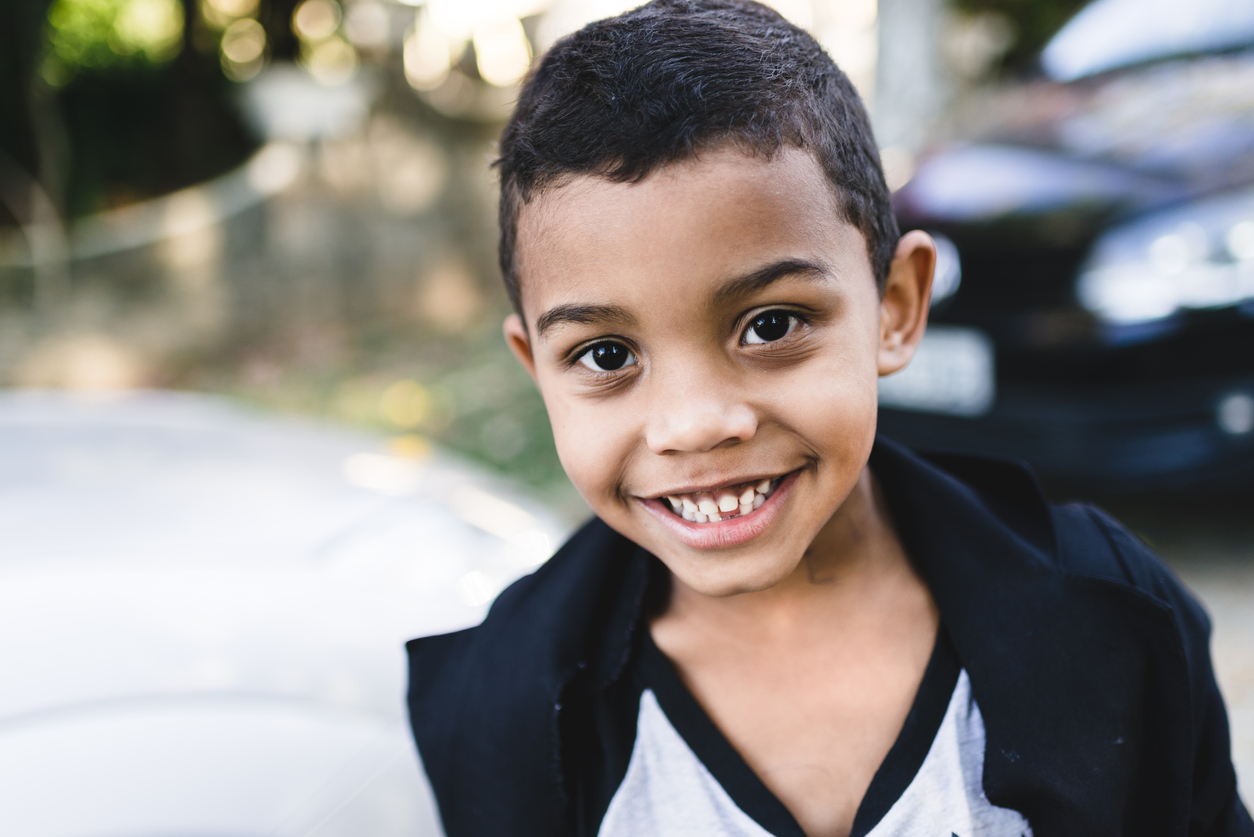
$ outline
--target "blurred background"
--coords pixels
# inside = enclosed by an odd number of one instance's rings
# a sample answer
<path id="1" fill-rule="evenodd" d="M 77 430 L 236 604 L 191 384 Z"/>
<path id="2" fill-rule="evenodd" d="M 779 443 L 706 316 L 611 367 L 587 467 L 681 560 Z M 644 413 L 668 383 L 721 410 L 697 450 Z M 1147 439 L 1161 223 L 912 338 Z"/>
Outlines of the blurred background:
<path id="1" fill-rule="evenodd" d="M 507 306 L 496 265 L 494 143 L 532 59 L 564 33 L 635 4 L 617 0 L 11 0 L 0 35 L 0 591 L 10 627 L 0 662 L 38 685 L 0 698 L 0 736 L 24 761 L 0 759 L 1 811 L 18 811 L 4 833 L 433 833 L 399 712 L 403 638 L 473 623 L 503 584 L 540 563 L 587 510 L 561 474 L 540 400 L 499 337 Z M 882 382 L 883 429 L 915 446 L 977 450 L 1030 460 L 1055 498 L 1099 499 L 1160 550 L 1200 593 L 1217 619 L 1216 658 L 1231 708 L 1244 789 L 1254 789 L 1254 180 L 1254 4 L 1229 0 L 778 0 L 770 4 L 817 36 L 867 100 L 902 226 L 933 232 L 941 254 L 928 339 L 910 370 Z M 300 639 L 279 623 L 313 626 L 328 612 L 361 629 Z M 276 732 L 295 724 L 324 746 L 313 756 Z M 48 802 L 73 781 L 86 802 L 78 811 Z M 74 680 L 47 667 L 61 658 L 87 672 Z M 293 786 L 239 802 L 284 774 Z M 135 787 L 162 786 L 164 807 Z M 175 712 L 159 724 L 145 700 Z"/>
<path id="2" fill-rule="evenodd" d="M 0 85 L 0 386 L 103 390 L 152 387 L 218 392 L 272 407 L 443 443 L 520 478 L 562 501 L 565 489 L 539 401 L 497 336 L 506 305 L 495 264 L 493 144 L 532 56 L 568 30 L 631 5 L 613 0 L 434 0 L 416 5 L 382 0 L 18 0 L 5 29 Z M 893 174 L 900 182 L 949 105 L 980 85 L 1031 67 L 1036 51 L 1080 3 L 1075 0 L 960 0 L 793 0 L 776 4 L 791 19 L 815 32 L 855 82 L 873 109 Z"/>

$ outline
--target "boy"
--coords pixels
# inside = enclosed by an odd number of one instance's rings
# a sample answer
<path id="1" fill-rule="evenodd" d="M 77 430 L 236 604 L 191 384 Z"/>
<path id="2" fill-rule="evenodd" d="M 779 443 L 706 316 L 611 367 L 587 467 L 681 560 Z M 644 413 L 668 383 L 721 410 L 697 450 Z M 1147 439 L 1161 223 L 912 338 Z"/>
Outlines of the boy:
<path id="1" fill-rule="evenodd" d="M 468 835 L 780 835 L 1117 835 L 1254 834 L 1236 791 L 1223 706 L 1210 671 L 1206 616 L 1163 566 L 1120 527 L 1090 508 L 1046 506 L 1030 476 L 1013 465 L 966 458 L 925 461 L 876 437 L 876 379 L 907 364 L 925 328 L 934 251 L 926 234 L 898 234 L 865 112 L 848 82 L 810 37 L 750 0 L 659 0 L 561 40 L 538 64 L 501 139 L 501 263 L 516 313 L 505 322 L 505 338 L 544 396 L 563 466 L 596 515 L 546 566 L 503 593 L 479 628 L 411 642 L 410 717 L 449 837 Z"/>

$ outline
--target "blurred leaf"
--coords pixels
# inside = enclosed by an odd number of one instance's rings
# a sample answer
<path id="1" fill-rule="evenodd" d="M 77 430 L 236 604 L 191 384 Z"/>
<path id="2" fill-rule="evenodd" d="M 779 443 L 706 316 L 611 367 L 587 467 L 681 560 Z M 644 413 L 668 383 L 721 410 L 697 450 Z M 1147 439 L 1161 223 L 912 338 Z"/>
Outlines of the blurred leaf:
<path id="1" fill-rule="evenodd" d="M 178 55 L 183 41 L 184 12 L 179 0 L 56 0 L 48 14 L 48 53 L 43 72 L 45 79 L 55 86 L 62 86 L 83 69 L 101 70 L 167 63 Z"/>

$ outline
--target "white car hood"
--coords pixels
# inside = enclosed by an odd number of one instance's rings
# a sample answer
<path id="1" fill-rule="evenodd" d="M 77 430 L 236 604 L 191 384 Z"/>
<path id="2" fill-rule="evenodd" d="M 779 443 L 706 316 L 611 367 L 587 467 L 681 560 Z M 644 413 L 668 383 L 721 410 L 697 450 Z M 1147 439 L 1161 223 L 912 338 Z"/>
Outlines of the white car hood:
<path id="1" fill-rule="evenodd" d="M 566 533 L 561 521 L 466 464 L 439 453 L 420 461 L 391 456 L 380 438 L 256 414 L 205 396 L 149 393 L 106 398 L 20 392 L 0 394 L 0 748 L 0 833 L 31 837 L 83 835 L 438 834 L 404 716 L 405 639 L 474 625 L 499 588 L 545 559 Z"/>

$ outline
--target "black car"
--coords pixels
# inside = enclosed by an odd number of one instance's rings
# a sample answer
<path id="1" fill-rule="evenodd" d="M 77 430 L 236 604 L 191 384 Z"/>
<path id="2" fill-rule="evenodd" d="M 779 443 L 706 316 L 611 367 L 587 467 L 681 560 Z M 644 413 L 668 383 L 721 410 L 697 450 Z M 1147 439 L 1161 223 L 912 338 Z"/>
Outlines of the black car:
<path id="1" fill-rule="evenodd" d="M 1027 459 L 1045 478 L 1098 491 L 1254 484 L 1254 4 L 1246 0 L 1099 0 L 1079 12 L 1041 54 L 1042 75 L 994 98 L 984 127 L 923 157 L 912 179 L 894 195 L 902 229 L 921 228 L 936 234 L 940 259 L 928 337 L 912 367 L 881 382 L 882 429 L 917 447 L 977 450 Z"/>

